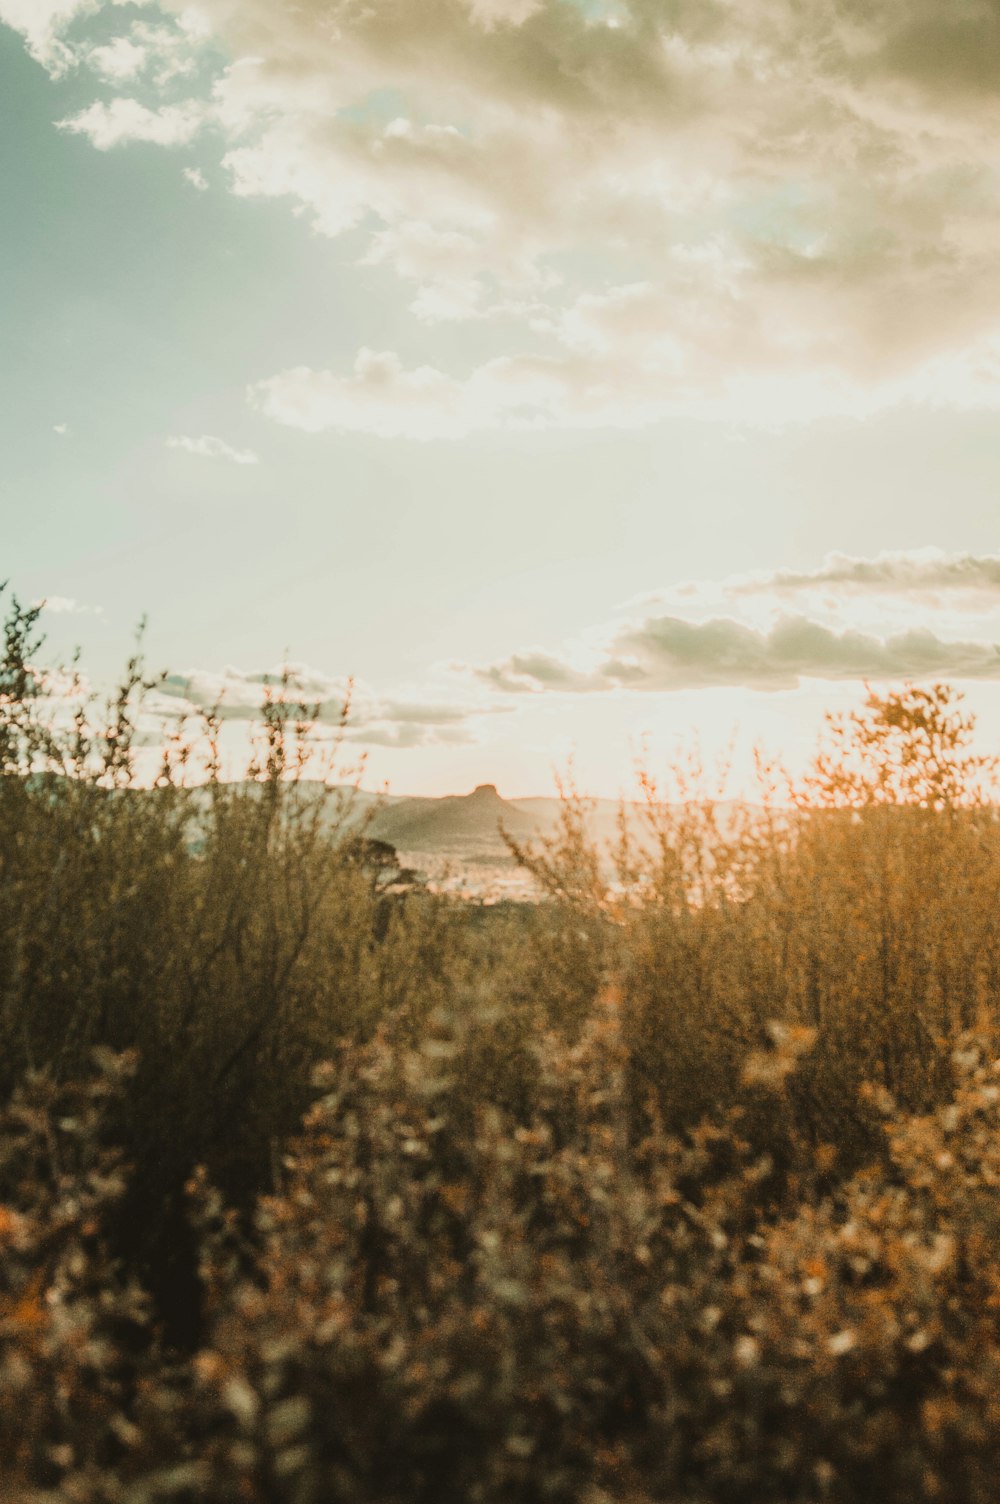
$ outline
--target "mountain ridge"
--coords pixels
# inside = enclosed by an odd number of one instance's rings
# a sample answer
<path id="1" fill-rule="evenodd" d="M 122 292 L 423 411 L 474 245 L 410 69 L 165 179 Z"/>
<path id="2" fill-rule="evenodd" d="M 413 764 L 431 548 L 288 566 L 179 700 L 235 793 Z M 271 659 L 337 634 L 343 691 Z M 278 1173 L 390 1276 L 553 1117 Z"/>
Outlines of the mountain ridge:
<path id="1" fill-rule="evenodd" d="M 494 784 L 479 784 L 470 794 L 445 796 L 438 798 L 405 798 L 379 809 L 372 820 L 371 834 L 404 850 L 436 851 L 458 847 L 476 846 L 496 855 L 505 855 L 508 851 L 502 832 L 523 840 L 542 833 L 546 822 L 521 809 L 516 802 L 503 799 Z"/>

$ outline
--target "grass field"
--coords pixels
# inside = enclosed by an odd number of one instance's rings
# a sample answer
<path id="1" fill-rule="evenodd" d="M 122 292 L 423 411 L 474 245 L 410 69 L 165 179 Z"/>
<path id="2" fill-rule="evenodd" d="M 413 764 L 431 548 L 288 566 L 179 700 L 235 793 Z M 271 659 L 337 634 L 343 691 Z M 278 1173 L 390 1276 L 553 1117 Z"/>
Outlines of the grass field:
<path id="1" fill-rule="evenodd" d="M 517 853 L 545 897 L 538 905 L 482 908 L 388 880 L 350 806 L 303 777 L 308 728 L 273 700 L 250 783 L 188 785 L 197 747 L 212 746 L 212 720 L 169 749 L 155 787 L 137 787 L 133 764 L 144 671 L 132 663 L 111 708 L 60 721 L 36 662 L 36 612 L 9 610 L 0 676 L 0 1497 L 5 1501 L 504 1504 L 794 1504 L 993 1500 L 1000 1417 L 1000 833 L 992 762 L 973 755 L 959 695 L 944 685 L 871 693 L 853 717 L 829 723 L 810 775 L 796 787 L 762 766 L 759 801 L 737 814 L 710 798 L 696 768 L 675 771 L 669 790 L 644 780 L 645 824 L 610 854 L 593 849 L 580 801 L 567 797 L 558 833 Z"/>

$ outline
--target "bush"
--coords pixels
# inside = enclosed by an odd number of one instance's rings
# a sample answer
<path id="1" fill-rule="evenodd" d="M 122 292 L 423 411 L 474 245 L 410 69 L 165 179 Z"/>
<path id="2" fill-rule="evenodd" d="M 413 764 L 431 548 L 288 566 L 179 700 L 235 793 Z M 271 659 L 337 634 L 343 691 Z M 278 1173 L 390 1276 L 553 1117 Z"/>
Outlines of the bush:
<path id="1" fill-rule="evenodd" d="M 518 853 L 544 894 L 537 907 L 482 915 L 418 889 L 368 837 L 356 796 L 311 779 L 309 715 L 285 686 L 262 707 L 262 746 L 243 784 L 220 779 L 217 717 L 173 741 L 151 788 L 136 779 L 137 732 L 150 682 L 137 655 L 106 708 L 57 695 L 73 678 L 37 668 L 36 613 L 13 606 L 0 676 L 0 1496 L 20 1502 L 350 1504 L 658 1501 L 662 1504 L 982 1503 L 991 1498 L 1000 1372 L 1000 1040 L 1000 839 L 990 761 L 970 755 L 971 723 L 948 688 L 894 690 L 830 727 L 809 779 L 784 791 L 767 768 L 759 806 L 732 809 L 686 772 L 674 799 L 645 777 L 642 820 L 624 818 L 617 850 L 596 851 L 574 794 L 555 837 Z"/>

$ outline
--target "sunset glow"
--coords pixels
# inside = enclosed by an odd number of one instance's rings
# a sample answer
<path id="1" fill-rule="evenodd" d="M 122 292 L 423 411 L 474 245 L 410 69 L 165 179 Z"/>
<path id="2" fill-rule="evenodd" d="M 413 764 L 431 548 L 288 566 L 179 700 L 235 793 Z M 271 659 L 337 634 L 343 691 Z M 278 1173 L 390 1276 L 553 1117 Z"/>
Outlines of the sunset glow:
<path id="1" fill-rule="evenodd" d="M 627 786 L 637 757 L 660 763 L 695 736 L 712 758 L 731 745 L 743 780 L 756 742 L 801 762 L 825 710 L 857 701 L 863 682 L 952 680 L 966 691 L 984 746 L 1000 738 L 1000 443 L 1000 186 L 997 99 L 983 62 L 999 39 L 993 11 L 886 0 L 868 7 L 556 0 L 307 0 L 292 7 L 269 0 L 0 0 L 3 135 L 5 574 L 22 600 L 44 600 L 50 654 L 63 658 L 79 643 L 93 684 L 109 683 L 145 615 L 149 664 L 170 669 L 149 738 L 222 696 L 235 768 L 267 680 L 291 662 L 305 696 L 334 721 L 354 680 L 350 741 L 367 752 L 371 778 L 407 792 L 444 794 L 488 780 L 514 796 L 546 792 L 570 760 L 586 788 L 611 797 Z"/>

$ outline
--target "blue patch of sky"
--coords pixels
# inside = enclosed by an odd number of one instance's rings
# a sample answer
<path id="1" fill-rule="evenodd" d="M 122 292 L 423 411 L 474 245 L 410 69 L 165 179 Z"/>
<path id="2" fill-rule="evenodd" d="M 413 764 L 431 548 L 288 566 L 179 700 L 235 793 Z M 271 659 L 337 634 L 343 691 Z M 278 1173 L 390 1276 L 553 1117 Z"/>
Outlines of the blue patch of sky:
<path id="1" fill-rule="evenodd" d="M 339 111 L 340 118 L 365 126 L 384 127 L 397 118 L 409 116 L 409 105 L 406 97 L 400 89 L 393 87 L 386 87 L 371 91 L 364 97 Z"/>
<path id="2" fill-rule="evenodd" d="M 446 120 L 442 119 L 440 111 L 433 108 L 422 107 L 397 87 L 386 87 L 371 91 L 361 99 L 337 111 L 340 120 L 374 131 L 383 130 L 397 120 L 403 119 L 418 127 L 430 125 L 446 125 L 450 129 L 471 140 L 477 135 L 472 123 L 457 116 L 450 109 Z"/>
<path id="3" fill-rule="evenodd" d="M 623 21 L 627 19 L 629 14 L 627 5 L 620 0 L 563 0 L 564 3 L 583 13 L 587 19 L 595 22 L 608 21 Z"/>
<path id="4" fill-rule="evenodd" d="M 763 244 L 782 247 L 805 256 L 816 248 L 819 237 L 816 215 L 818 201 L 816 187 L 804 181 L 788 180 L 772 188 L 751 191 L 729 203 L 723 213 L 724 221 L 743 237 Z"/>
<path id="5" fill-rule="evenodd" d="M 81 102 L 82 79 L 73 76 L 53 87 L 11 31 L 0 30 L 0 173 L 5 185 L 5 211 L 0 220 L 0 325 L 4 330 L 4 359 L 0 368 L 0 451 L 4 456 L 5 567 L 26 594 L 72 594 L 106 606 L 119 627 L 160 603 L 204 538 L 215 536 L 215 569 L 233 523 L 231 508 L 254 494 L 254 517 L 261 526 L 275 501 L 266 458 L 281 434 L 246 405 L 246 384 L 294 364 L 347 366 L 361 343 L 391 348 L 398 323 L 409 321 L 402 291 L 382 278 L 378 298 L 363 295 L 375 272 L 353 267 L 364 241 L 359 235 L 332 242 L 306 232 L 282 204 L 237 199 L 225 191 L 198 194 L 180 176 L 187 155 L 138 144 L 103 153 L 53 125 Z M 262 452 L 265 464 L 247 469 L 202 462 L 163 449 L 169 434 L 209 432 Z M 311 479 L 314 490 L 337 496 L 337 487 Z"/>

